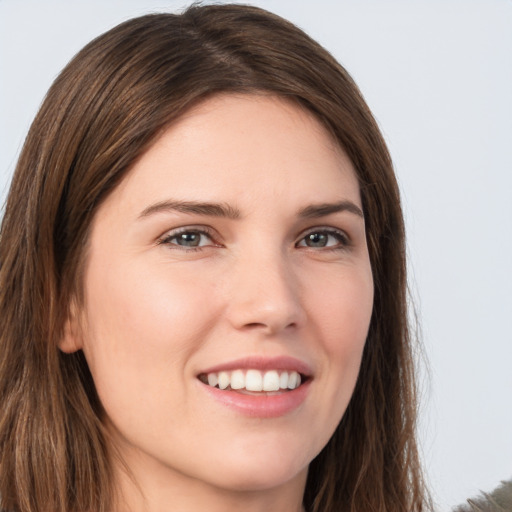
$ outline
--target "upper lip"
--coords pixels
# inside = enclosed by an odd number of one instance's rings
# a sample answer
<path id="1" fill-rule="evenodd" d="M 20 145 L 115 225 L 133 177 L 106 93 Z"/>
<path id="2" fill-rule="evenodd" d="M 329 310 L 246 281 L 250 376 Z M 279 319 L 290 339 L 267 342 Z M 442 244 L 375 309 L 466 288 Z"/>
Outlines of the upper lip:
<path id="1" fill-rule="evenodd" d="M 260 356 L 249 356 L 247 357 L 238 359 L 227 362 L 221 363 L 200 371 L 198 375 L 213 373 L 217 373 L 223 371 L 230 371 L 240 369 L 272 370 L 291 371 L 295 371 L 306 377 L 311 377 L 313 372 L 310 366 L 305 362 L 299 359 L 289 356 L 268 357 Z"/>

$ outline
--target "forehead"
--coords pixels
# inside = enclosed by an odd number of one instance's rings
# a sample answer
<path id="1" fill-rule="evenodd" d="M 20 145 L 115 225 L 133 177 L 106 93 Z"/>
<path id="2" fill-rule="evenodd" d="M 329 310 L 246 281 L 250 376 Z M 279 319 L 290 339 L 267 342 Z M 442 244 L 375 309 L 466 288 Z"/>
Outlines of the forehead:
<path id="1" fill-rule="evenodd" d="M 359 188 L 356 175 L 351 161 L 322 124 L 309 112 L 294 103 L 276 97 L 259 95 L 221 95 L 206 100 L 189 111 L 169 127 L 136 163 L 113 195 L 123 195 L 127 201 L 145 195 L 147 200 L 166 200 L 168 195 L 176 199 L 206 201 L 219 200 L 250 205 L 266 199 L 287 203 L 292 199 L 301 203 L 350 199 L 360 205 Z"/>

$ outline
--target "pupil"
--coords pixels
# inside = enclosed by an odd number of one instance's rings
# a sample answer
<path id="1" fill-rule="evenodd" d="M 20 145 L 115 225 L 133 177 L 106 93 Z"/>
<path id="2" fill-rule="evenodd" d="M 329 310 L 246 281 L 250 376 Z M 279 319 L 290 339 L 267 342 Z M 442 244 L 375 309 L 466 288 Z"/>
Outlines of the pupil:
<path id="1" fill-rule="evenodd" d="M 199 234 L 195 233 L 182 233 L 179 237 L 178 239 L 179 245 L 188 246 L 198 246 L 200 239 L 200 238 Z"/>
<path id="2" fill-rule="evenodd" d="M 306 239 L 307 244 L 311 247 L 325 247 L 325 246 L 327 242 L 327 235 L 320 233 L 312 233 L 307 236 L 307 241 Z"/>

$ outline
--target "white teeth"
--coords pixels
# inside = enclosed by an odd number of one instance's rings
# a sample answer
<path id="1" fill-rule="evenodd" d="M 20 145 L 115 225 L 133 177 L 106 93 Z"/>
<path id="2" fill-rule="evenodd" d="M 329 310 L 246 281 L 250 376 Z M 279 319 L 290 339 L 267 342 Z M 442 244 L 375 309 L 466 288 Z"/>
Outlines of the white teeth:
<path id="1" fill-rule="evenodd" d="M 297 380 L 298 376 L 297 372 L 291 372 L 288 377 L 288 389 L 295 389 L 297 386 Z"/>
<path id="2" fill-rule="evenodd" d="M 279 375 L 277 371 L 268 371 L 264 373 L 263 382 L 263 391 L 275 391 L 279 390 L 279 384 L 280 380 Z"/>
<path id="3" fill-rule="evenodd" d="M 280 389 L 287 389 L 288 387 L 288 372 L 283 372 L 280 376 L 279 385 Z"/>
<path id="4" fill-rule="evenodd" d="M 240 389 L 245 388 L 246 383 L 246 379 L 244 374 L 242 370 L 236 370 L 232 372 L 231 377 L 231 388 L 234 389 Z"/>
<path id="5" fill-rule="evenodd" d="M 218 375 L 215 373 L 209 373 L 207 379 L 208 377 L 208 384 L 213 387 L 215 387 L 218 383 Z"/>
<path id="6" fill-rule="evenodd" d="M 261 372 L 257 370 L 248 370 L 246 374 L 246 384 L 245 386 L 248 391 L 263 391 L 263 378 Z"/>
<path id="7" fill-rule="evenodd" d="M 240 390 L 244 389 L 254 392 L 269 392 L 283 390 L 293 390 L 300 386 L 301 382 L 301 377 L 299 373 L 295 371 L 286 371 L 270 370 L 263 372 L 253 369 L 245 371 L 240 369 L 231 372 L 223 371 L 216 373 L 209 373 L 206 380 L 209 386 L 213 387 L 217 387 L 223 390 L 229 388 L 233 390 Z"/>
<path id="8" fill-rule="evenodd" d="M 220 389 L 226 389 L 230 384 L 230 377 L 229 373 L 225 372 L 219 372 L 218 377 L 218 384 Z"/>

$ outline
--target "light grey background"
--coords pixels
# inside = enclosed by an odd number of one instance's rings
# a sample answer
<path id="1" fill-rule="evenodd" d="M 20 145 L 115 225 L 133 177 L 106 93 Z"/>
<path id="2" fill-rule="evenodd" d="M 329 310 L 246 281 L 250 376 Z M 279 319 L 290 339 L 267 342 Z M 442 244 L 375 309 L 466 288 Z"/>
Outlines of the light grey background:
<path id="1" fill-rule="evenodd" d="M 481 490 L 491 490 L 501 479 L 512 478 L 512 63 L 512 1 L 508 0 L 372 0 L 307 1 L 289 0 L 253 0 L 257 4 L 292 20 L 329 49 L 355 78 L 377 118 L 392 152 L 402 190 L 409 237 L 411 289 L 419 314 L 423 339 L 430 364 L 430 380 L 424 378 L 420 438 L 428 477 L 440 510 L 446 510 Z M 127 18 L 152 11 L 180 9 L 187 1 L 128 0 L 92 1 L 0 0 L 0 198 L 2 202 L 26 131 L 48 87 L 65 63 L 90 39 Z"/>

